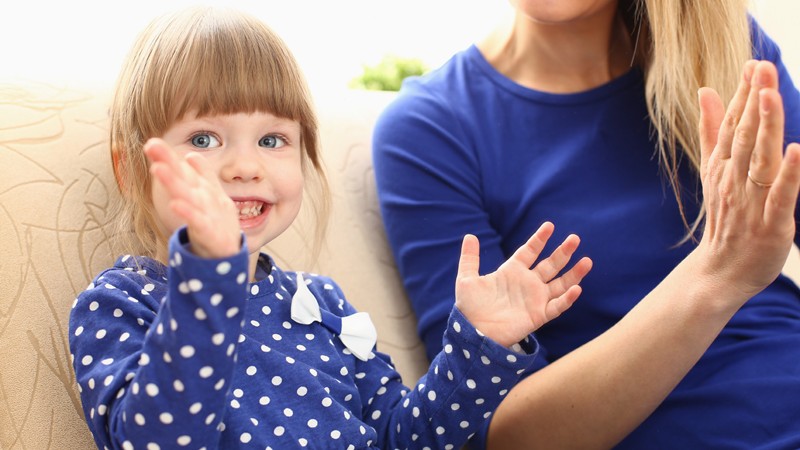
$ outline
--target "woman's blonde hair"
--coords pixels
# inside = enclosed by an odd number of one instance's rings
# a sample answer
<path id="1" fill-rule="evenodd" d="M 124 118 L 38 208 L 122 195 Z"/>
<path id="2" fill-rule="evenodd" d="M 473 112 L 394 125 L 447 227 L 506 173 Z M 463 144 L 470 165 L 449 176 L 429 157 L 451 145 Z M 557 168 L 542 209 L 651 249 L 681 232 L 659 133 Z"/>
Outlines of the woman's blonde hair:
<path id="1" fill-rule="evenodd" d="M 698 175 L 700 171 L 699 110 L 696 93 L 700 87 L 707 86 L 714 88 L 726 103 L 731 99 L 739 82 L 743 65 L 753 54 L 746 0 L 701 1 L 691 0 L 620 0 L 620 7 L 634 41 L 635 57 L 645 74 L 645 86 L 648 109 L 658 144 L 658 156 L 676 196 L 682 219 L 688 231 L 682 242 L 692 239 L 704 216 L 703 207 L 697 218 L 687 218 L 681 197 L 682 188 L 678 175 L 678 166 L 685 161 Z"/>
<path id="2" fill-rule="evenodd" d="M 175 122 L 192 110 L 200 116 L 220 114 L 266 112 L 298 122 L 301 128 L 302 168 L 305 179 L 306 200 L 314 211 L 315 253 L 319 250 L 329 212 L 329 194 L 319 150 L 318 125 L 310 95 L 299 67 L 284 42 L 260 20 L 243 13 L 226 9 L 192 8 L 155 19 L 139 36 L 121 71 L 111 110 L 110 142 L 115 174 L 124 199 L 119 216 L 124 249 L 128 252 L 155 258 L 159 247 L 165 245 L 167 237 L 160 234 L 151 195 L 151 179 L 142 146 L 149 138 L 160 136 Z"/>

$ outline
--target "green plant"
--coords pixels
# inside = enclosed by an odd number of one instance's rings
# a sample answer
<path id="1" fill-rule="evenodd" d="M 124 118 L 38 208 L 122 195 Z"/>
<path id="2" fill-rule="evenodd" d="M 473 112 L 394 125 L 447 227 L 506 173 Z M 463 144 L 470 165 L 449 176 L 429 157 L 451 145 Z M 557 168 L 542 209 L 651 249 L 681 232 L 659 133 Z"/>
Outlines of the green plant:
<path id="1" fill-rule="evenodd" d="M 410 76 L 421 75 L 428 71 L 427 67 L 421 60 L 414 58 L 404 58 L 391 55 L 386 55 L 378 64 L 371 66 L 364 65 L 362 74 L 354 79 L 350 83 L 350 87 L 359 89 L 389 91 L 397 91 L 400 89 L 403 79 Z"/>

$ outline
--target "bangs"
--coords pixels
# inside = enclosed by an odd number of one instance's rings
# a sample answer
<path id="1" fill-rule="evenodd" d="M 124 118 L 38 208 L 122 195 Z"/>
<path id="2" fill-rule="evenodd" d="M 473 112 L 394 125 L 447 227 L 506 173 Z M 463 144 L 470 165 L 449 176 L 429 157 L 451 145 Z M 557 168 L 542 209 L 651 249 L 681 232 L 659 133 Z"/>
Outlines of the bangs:
<path id="1" fill-rule="evenodd" d="M 200 10 L 180 23 L 169 23 L 159 45 L 164 46 L 173 41 L 173 51 L 164 51 L 152 56 L 150 78 L 144 87 L 151 92 L 143 97 L 155 98 L 161 107 L 162 126 L 167 126 L 192 111 L 199 116 L 223 114 L 265 112 L 302 123 L 313 119 L 313 111 L 302 74 L 280 38 L 264 24 L 252 18 L 231 12 L 211 14 L 208 10 Z M 185 38 L 174 39 L 171 34 Z"/>

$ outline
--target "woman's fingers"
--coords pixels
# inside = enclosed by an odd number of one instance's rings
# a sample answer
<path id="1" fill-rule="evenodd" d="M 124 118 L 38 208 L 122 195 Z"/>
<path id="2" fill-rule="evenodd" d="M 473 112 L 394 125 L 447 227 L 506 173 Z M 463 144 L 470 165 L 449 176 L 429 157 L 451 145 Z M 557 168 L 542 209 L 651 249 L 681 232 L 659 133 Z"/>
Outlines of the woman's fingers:
<path id="1" fill-rule="evenodd" d="M 779 92 L 774 88 L 764 88 L 760 90 L 759 103 L 760 122 L 755 147 L 749 159 L 746 171 L 748 178 L 748 188 L 762 191 L 768 188 L 773 182 L 777 176 L 781 167 L 784 141 L 784 122 L 783 103 Z"/>
<path id="2" fill-rule="evenodd" d="M 792 143 L 787 148 L 774 183 L 770 188 L 764 210 L 764 222 L 769 226 L 775 226 L 782 223 L 793 225 L 796 204 L 800 190 L 800 144 Z"/>
<path id="3" fill-rule="evenodd" d="M 698 92 L 698 98 L 700 109 L 700 119 L 699 128 L 701 151 L 701 178 L 705 178 L 709 159 L 717 145 L 721 124 L 725 114 L 725 110 L 723 102 L 718 93 L 714 90 L 707 87 L 702 87 Z"/>
<path id="4" fill-rule="evenodd" d="M 731 157 L 731 151 L 735 132 L 745 108 L 751 87 L 751 80 L 757 61 L 751 60 L 746 63 L 744 67 L 742 76 L 736 92 L 728 107 L 720 128 L 717 146 L 718 157 L 722 159 L 727 159 Z"/>

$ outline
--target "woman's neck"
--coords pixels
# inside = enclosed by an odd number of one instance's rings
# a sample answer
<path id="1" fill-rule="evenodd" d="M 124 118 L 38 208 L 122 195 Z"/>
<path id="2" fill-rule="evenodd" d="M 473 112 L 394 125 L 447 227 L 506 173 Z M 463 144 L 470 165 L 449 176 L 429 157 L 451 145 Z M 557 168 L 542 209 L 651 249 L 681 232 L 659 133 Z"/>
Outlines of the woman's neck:
<path id="1" fill-rule="evenodd" d="M 615 8 L 578 21 L 565 24 L 544 24 L 535 22 L 521 14 L 517 14 L 512 23 L 501 27 L 476 46 L 495 69 L 515 82 L 529 88 L 552 93 L 573 93 L 588 90 L 606 83 L 627 72 L 632 64 L 634 48 L 628 33 Z"/>

